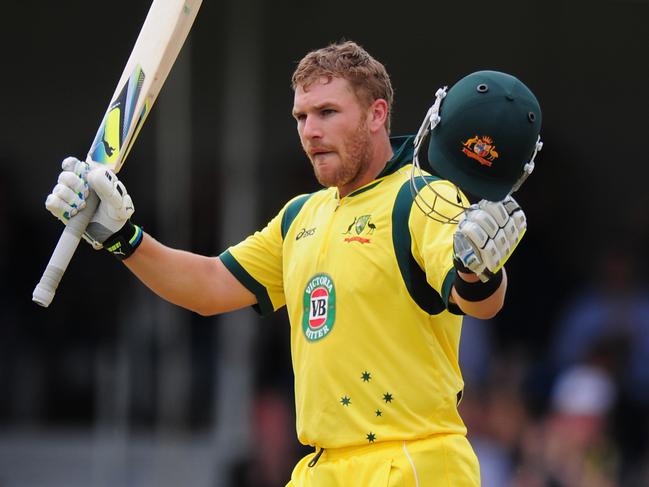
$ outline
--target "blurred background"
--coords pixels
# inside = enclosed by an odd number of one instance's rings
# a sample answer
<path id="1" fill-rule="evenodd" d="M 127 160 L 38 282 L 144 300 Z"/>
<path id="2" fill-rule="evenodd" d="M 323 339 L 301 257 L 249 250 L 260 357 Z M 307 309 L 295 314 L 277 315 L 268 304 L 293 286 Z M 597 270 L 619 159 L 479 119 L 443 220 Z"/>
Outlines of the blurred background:
<path id="1" fill-rule="evenodd" d="M 120 176 L 136 203 L 135 220 L 165 244 L 213 256 L 265 224 L 291 196 L 318 189 L 294 128 L 290 76 L 304 53 L 344 38 L 355 40 L 386 65 L 396 90 L 392 134 L 415 133 L 437 90 L 478 69 L 497 69 L 517 75 L 537 94 L 543 110 L 543 147 L 535 172 L 516 197 L 530 221 L 528 235 L 508 264 L 510 285 L 505 309 L 492 321 L 465 320 L 461 356 L 467 391 L 460 407 L 480 459 L 484 487 L 632 487 L 649 485 L 649 289 L 647 285 L 649 138 L 648 0 L 569 0 L 418 2 L 205 0 L 188 40 Z M 0 141 L 0 486 L 284 486 L 297 459 L 309 451 L 295 439 L 288 321 L 284 310 L 261 320 L 249 309 L 211 319 L 163 303 L 110 257 L 81 244 L 51 307 L 43 310 L 31 302 L 32 293 L 62 228 L 42 206 L 60 171 L 60 161 L 69 154 L 84 158 L 150 5 L 149 1 L 28 1 L 3 3 L 2 56 L 2 127 Z"/>

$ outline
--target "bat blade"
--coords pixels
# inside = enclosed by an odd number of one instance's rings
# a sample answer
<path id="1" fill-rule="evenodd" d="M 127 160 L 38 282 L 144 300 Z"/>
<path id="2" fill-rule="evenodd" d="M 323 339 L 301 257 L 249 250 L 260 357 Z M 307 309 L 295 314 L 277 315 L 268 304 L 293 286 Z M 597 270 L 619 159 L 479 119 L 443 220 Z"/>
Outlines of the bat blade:
<path id="1" fill-rule="evenodd" d="M 146 76 L 140 64 L 135 67 L 124 86 L 120 88 L 117 96 L 110 104 L 93 142 L 87 157 L 87 162 L 92 162 L 109 166 L 115 171 L 119 170 L 125 159 L 128 151 L 125 146 L 128 142 L 132 143 L 136 137 L 135 133 L 129 137 L 129 131 L 134 123 L 133 118 L 136 114 L 134 110 L 142 94 L 142 90 Z M 148 111 L 148 104 L 145 99 L 143 110 L 137 122 L 137 126 L 141 126 Z"/>
<path id="2" fill-rule="evenodd" d="M 183 45 L 203 0 L 154 0 L 148 13 L 87 156 L 85 161 L 94 167 L 104 166 L 116 172 L 120 170 L 174 63 Z M 44 307 L 50 306 L 57 288 L 82 236 L 98 205 L 98 199 L 94 193 L 87 200 L 85 209 L 69 220 L 63 232 L 40 280 L 33 292 L 32 301 Z"/>

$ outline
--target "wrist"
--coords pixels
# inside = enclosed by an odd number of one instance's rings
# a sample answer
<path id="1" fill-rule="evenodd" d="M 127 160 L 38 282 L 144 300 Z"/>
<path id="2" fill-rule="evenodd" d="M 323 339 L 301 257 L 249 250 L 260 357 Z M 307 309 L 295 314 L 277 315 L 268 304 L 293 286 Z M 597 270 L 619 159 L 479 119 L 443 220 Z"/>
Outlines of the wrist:
<path id="1" fill-rule="evenodd" d="M 463 274 L 468 274 L 468 275 L 472 274 L 476 275 L 475 274 L 471 269 L 467 267 L 457 255 L 454 255 L 453 260 L 453 264 L 456 270 L 457 271 Z"/>
<path id="2" fill-rule="evenodd" d="M 480 281 L 480 279 L 477 274 L 471 271 L 464 272 L 456 269 L 457 276 L 463 280 L 469 283 L 472 283 Z"/>
<path id="3" fill-rule="evenodd" d="M 468 274 L 458 271 L 456 273 L 456 278 L 454 284 L 455 290 L 458 296 L 467 301 L 475 302 L 482 301 L 490 297 L 500 288 L 503 278 L 503 271 L 501 268 L 497 273 L 493 274 L 488 281 L 484 282 L 479 279 L 475 274 Z"/>
<path id="4" fill-rule="evenodd" d="M 132 223 L 129 218 L 122 228 L 107 238 L 103 245 L 104 249 L 119 260 L 124 260 L 132 255 L 142 242 L 143 234 L 142 228 Z"/>

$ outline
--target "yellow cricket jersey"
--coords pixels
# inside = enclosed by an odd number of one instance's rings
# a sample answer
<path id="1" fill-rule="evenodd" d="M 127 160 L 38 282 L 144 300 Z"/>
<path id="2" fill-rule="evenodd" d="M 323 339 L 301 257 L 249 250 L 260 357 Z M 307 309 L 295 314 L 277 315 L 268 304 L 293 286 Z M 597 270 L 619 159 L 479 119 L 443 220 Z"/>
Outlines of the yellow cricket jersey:
<path id="1" fill-rule="evenodd" d="M 220 255 L 225 265 L 258 299 L 257 309 L 263 314 L 287 305 L 291 328 L 291 345 L 295 384 L 298 439 L 303 443 L 327 449 L 393 440 L 408 440 L 443 433 L 467 433 L 456 408 L 463 384 L 457 360 L 462 318 L 458 307 L 447 303 L 455 274 L 452 263 L 452 235 L 457 227 L 429 219 L 413 203 L 409 179 L 413 150 L 413 137 L 392 138 L 394 155 L 377 179 L 340 199 L 336 187 L 293 198 L 266 227 Z M 454 200 L 458 195 L 456 187 L 446 181 L 435 180 L 431 184 Z"/>

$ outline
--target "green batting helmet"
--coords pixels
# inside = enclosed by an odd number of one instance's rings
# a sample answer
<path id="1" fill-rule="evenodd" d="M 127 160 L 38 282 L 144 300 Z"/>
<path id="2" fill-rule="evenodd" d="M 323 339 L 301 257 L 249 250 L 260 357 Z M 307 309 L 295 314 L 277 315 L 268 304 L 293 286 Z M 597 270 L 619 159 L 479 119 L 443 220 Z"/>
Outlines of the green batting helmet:
<path id="1" fill-rule="evenodd" d="M 492 201 L 499 201 L 518 188 L 534 168 L 534 157 L 542 145 L 540 141 L 541 111 L 536 97 L 525 84 L 512 75 L 495 71 L 479 71 L 468 75 L 460 80 L 447 91 L 443 90 L 438 91 L 438 116 L 431 127 L 428 149 L 428 160 L 434 171 L 472 195 Z"/>

